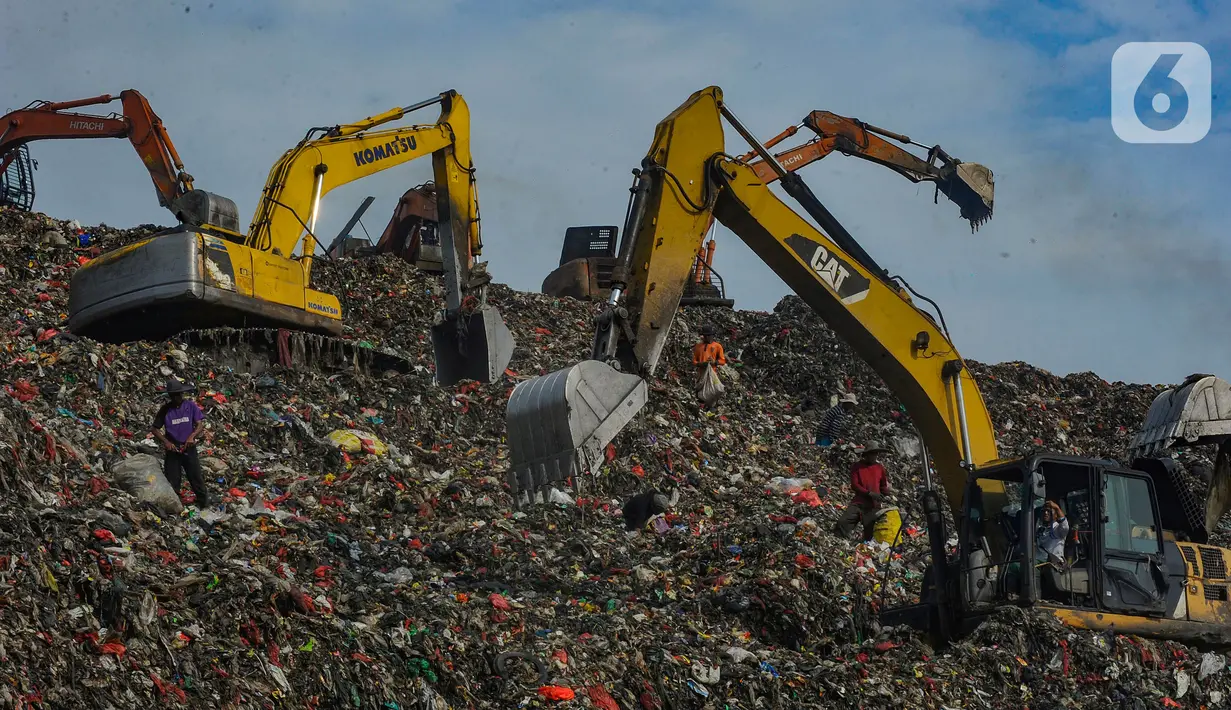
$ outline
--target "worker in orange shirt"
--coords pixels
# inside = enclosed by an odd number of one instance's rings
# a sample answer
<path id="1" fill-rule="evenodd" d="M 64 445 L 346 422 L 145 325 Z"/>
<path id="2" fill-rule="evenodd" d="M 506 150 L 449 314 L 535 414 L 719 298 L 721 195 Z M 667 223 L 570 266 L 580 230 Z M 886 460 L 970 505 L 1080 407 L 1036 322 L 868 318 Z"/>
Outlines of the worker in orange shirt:
<path id="1" fill-rule="evenodd" d="M 701 341 L 695 344 L 693 351 L 693 362 L 699 373 L 707 364 L 717 367 L 726 364 L 725 354 L 722 345 L 713 339 L 716 334 L 714 326 L 707 324 L 701 329 Z"/>
<path id="2" fill-rule="evenodd" d="M 714 340 L 716 332 L 714 326 L 707 324 L 701 329 L 701 341 L 694 346 L 693 353 L 693 363 L 697 370 L 696 390 L 701 401 L 708 406 L 712 405 L 721 395 L 725 389 L 717 376 L 717 368 L 726 364 L 726 358 L 722 345 Z"/>

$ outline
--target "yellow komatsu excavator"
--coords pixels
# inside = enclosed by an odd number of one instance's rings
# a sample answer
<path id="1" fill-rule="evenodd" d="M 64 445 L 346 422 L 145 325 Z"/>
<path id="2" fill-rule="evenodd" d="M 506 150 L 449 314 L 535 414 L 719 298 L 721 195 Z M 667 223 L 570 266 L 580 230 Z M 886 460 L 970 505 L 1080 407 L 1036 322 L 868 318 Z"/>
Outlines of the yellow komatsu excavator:
<path id="1" fill-rule="evenodd" d="M 697 92 L 657 126 L 652 144 L 636 177 L 609 301 L 597 321 L 591 360 L 518 384 L 511 395 L 506 416 L 510 454 L 508 481 L 519 505 L 540 500 L 546 489 L 570 477 L 577 482 L 600 465 L 603 449 L 647 402 L 646 377 L 653 375 L 697 251 L 712 217 L 734 232 L 872 367 L 905 406 L 925 447 L 926 488 L 923 496 L 934 563 L 921 605 L 882 611 L 882 623 L 911 623 L 946 640 L 961 634 L 998 607 L 1017 605 L 1049 610 L 1071 626 L 1192 641 L 1227 641 L 1231 611 L 1227 598 L 1228 550 L 1201 544 L 1180 511 L 1172 482 L 1164 475 L 1101 460 L 1043 453 L 1019 460 L 999 460 L 991 418 L 972 376 L 949 338 L 943 323 L 915 304 L 904 281 L 888 275 L 835 219 L 798 176 L 787 171 L 734 117 L 715 86 Z M 773 169 L 785 190 L 822 228 L 818 229 L 778 198 L 750 164 L 724 153 L 723 117 Z M 1056 501 L 1067 514 L 1073 530 L 1062 551 L 1037 544 L 1036 529 L 1047 501 Z M 957 556 L 949 558 L 941 495 L 945 496 L 959 523 Z"/>
<path id="2" fill-rule="evenodd" d="M 482 250 L 475 171 L 471 160 L 469 108 L 459 93 L 451 91 L 353 123 L 313 129 L 273 165 L 247 235 L 237 233 L 235 224 L 184 224 L 95 258 L 75 273 L 71 283 L 69 329 L 77 334 L 109 342 L 168 337 L 186 331 L 226 327 L 260 329 L 279 328 L 331 336 L 343 334 L 343 309 L 338 297 L 312 288 L 312 269 L 318 245 L 315 229 L 321 213 L 321 198 L 334 188 L 429 154 L 432 158 L 439 220 L 437 230 L 445 264 L 446 302 L 432 331 L 438 382 L 450 385 L 467 378 L 490 383 L 502 374 L 512 354 L 514 342 L 499 312 L 484 301 L 489 278 L 484 265 L 474 260 Z M 379 128 L 433 104 L 442 108 L 435 124 Z"/>

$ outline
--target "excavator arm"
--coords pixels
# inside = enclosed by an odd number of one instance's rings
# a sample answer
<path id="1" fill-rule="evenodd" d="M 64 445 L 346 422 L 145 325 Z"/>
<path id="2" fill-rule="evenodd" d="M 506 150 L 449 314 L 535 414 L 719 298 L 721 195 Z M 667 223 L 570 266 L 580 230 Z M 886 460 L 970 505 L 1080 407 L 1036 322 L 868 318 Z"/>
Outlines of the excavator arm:
<path id="1" fill-rule="evenodd" d="M 816 134 L 815 138 L 793 149 L 776 154 L 774 158 L 780 166 L 790 171 L 795 171 L 836 151 L 884 166 L 915 183 L 932 181 L 939 192 L 959 206 L 962 218 L 969 220 L 973 230 L 992 217 L 994 180 L 990 170 L 979 164 L 962 162 L 952 157 L 939 146 L 925 146 L 912 140 L 907 136 L 886 130 L 853 118 L 843 117 L 828 111 L 812 111 L 800 124 L 793 126 L 766 142 L 763 147 L 769 148 L 796 134 L 800 128 L 806 127 Z M 761 182 L 770 183 L 778 177 L 773 161 L 762 159 L 751 164 Z M 922 159 L 891 143 L 886 138 L 906 144 L 928 148 L 928 159 Z M 757 151 L 753 150 L 740 157 L 747 163 L 757 157 Z"/>
<path id="2" fill-rule="evenodd" d="M 836 221 L 798 176 L 778 164 L 724 106 L 720 88 L 711 87 L 696 93 L 657 126 L 653 142 L 636 177 L 607 308 L 598 316 L 590 361 L 519 384 L 511 395 L 507 415 L 511 463 L 509 481 L 521 503 L 543 487 L 597 466 L 603 448 L 647 401 L 644 377 L 653 376 L 698 250 L 712 218 L 735 233 L 830 325 L 881 377 L 907 408 L 930 454 L 950 502 L 960 506 L 967 469 L 998 458 L 990 416 L 968 370 L 946 334 Z M 723 117 L 772 165 L 785 190 L 823 227 L 819 230 L 779 199 L 749 164 L 724 154 Z"/>
<path id="3" fill-rule="evenodd" d="M 458 266 L 445 272 L 452 272 L 459 285 L 466 286 L 474 257 L 481 253 L 477 188 L 471 156 L 469 110 L 460 94 L 450 91 L 418 104 L 397 108 L 352 124 L 312 129 L 302 141 L 283 155 L 271 169 L 245 243 L 252 248 L 291 256 L 300 246 L 305 277 L 309 277 L 317 243 L 314 233 L 322 196 L 338 187 L 427 155 L 432 155 L 442 239 L 455 243 L 453 254 Z M 372 130 L 435 103 L 441 105 L 441 115 L 434 124 Z"/>
<path id="4" fill-rule="evenodd" d="M 0 174 L 16 156 L 17 148 L 32 141 L 89 138 L 128 138 L 152 177 L 161 206 L 170 210 L 182 221 L 192 221 L 195 216 L 183 198 L 193 191 L 193 177 L 188 174 L 162 121 L 154 112 L 145 97 L 136 90 L 128 89 L 118 95 L 124 113 L 102 116 L 73 112 L 69 109 L 112 103 L 116 98 L 108 94 L 90 98 L 63 102 L 37 101 L 0 118 Z"/>

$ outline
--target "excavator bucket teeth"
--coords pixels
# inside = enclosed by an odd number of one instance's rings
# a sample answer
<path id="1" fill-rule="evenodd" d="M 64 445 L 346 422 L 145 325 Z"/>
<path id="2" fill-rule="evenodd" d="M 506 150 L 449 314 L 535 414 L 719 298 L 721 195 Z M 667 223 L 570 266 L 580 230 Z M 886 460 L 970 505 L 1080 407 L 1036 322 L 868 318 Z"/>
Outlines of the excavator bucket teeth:
<path id="1" fill-rule="evenodd" d="M 962 218 L 969 220 L 974 229 L 992 217 L 994 197 L 994 182 L 991 170 L 979 163 L 959 163 L 952 175 L 940 183 L 940 190 L 953 202 L 959 206 Z"/>
<path id="2" fill-rule="evenodd" d="M 496 382 L 507 367 L 515 347 L 515 341 L 499 310 L 491 306 L 484 306 L 468 316 L 445 320 L 433 327 L 431 332 L 437 383 L 449 387 L 463 380 L 473 380 L 485 383 Z"/>
<path id="3" fill-rule="evenodd" d="M 648 387 L 642 378 L 621 372 L 600 361 L 588 360 L 568 368 L 520 383 L 511 394 L 506 413 L 506 422 L 510 459 L 507 479 L 517 505 L 533 499 L 541 489 L 597 466 L 607 445 L 646 404 Z"/>

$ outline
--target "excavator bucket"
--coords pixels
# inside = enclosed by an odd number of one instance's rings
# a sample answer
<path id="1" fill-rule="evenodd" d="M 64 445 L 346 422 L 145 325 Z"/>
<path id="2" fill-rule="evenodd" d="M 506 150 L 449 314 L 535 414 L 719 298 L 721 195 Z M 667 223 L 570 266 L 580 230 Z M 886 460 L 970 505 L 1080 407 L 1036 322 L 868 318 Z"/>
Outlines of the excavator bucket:
<path id="1" fill-rule="evenodd" d="M 1156 397 L 1149 410 L 1142 428 L 1131 441 L 1130 456 L 1134 459 L 1161 455 L 1173 447 L 1218 444 L 1216 463 L 1210 477 L 1205 507 L 1205 528 L 1212 531 L 1219 520 L 1231 507 L 1231 383 L 1216 376 L 1197 374 L 1189 377 L 1178 387 L 1164 391 Z"/>
<path id="2" fill-rule="evenodd" d="M 1149 456 L 1170 448 L 1174 445 L 1216 443 L 1231 435 L 1231 383 L 1212 375 L 1192 375 L 1178 387 L 1166 390 L 1157 396 L 1148 411 L 1143 427 L 1134 437 L 1131 444 L 1133 457 Z"/>
<path id="3" fill-rule="evenodd" d="M 473 380 L 486 383 L 497 381 L 509 364 L 516 342 L 497 308 L 484 305 L 468 316 L 444 320 L 432 327 L 431 333 L 438 384 L 450 386 L 464 380 Z"/>
<path id="4" fill-rule="evenodd" d="M 981 164 L 964 162 L 956 165 L 954 172 L 947 178 L 938 183 L 939 189 L 946 197 L 959 206 L 962 218 L 969 220 L 974 229 L 988 220 L 992 216 L 994 197 L 994 182 L 991 170 Z"/>
<path id="5" fill-rule="evenodd" d="M 601 461 L 605 447 L 646 404 L 648 389 L 645 381 L 637 375 L 623 373 L 600 361 L 588 360 L 568 368 L 518 384 L 510 396 L 506 416 L 510 463 L 507 479 L 517 505 L 534 500 L 543 488 L 595 468 Z"/>

